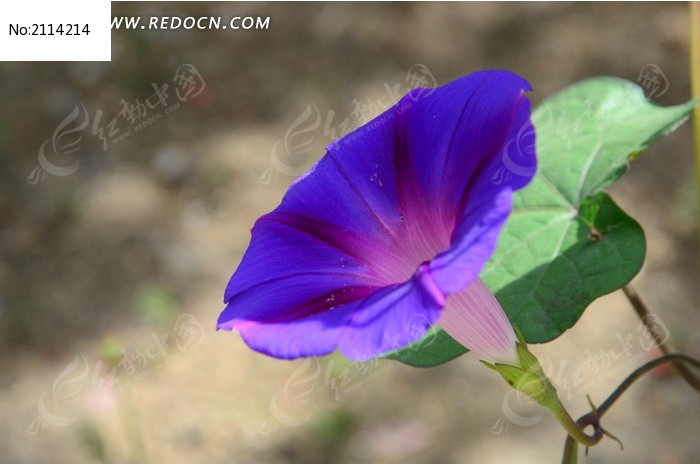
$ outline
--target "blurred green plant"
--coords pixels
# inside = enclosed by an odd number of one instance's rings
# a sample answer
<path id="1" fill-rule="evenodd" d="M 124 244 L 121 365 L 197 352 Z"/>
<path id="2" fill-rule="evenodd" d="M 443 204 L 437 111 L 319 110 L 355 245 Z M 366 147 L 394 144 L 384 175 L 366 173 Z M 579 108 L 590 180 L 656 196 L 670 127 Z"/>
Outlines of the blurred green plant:
<path id="1" fill-rule="evenodd" d="M 154 283 L 145 284 L 137 293 L 136 298 L 136 308 L 138 316 L 147 324 L 160 325 L 164 325 L 172 321 L 178 310 L 178 306 L 177 301 L 171 292 L 164 287 Z"/>
<path id="2" fill-rule="evenodd" d="M 78 426 L 76 430 L 79 442 L 86 450 L 88 455 L 93 459 L 100 462 L 108 462 L 107 453 L 105 442 L 96 424 L 91 421 L 82 421 Z"/>

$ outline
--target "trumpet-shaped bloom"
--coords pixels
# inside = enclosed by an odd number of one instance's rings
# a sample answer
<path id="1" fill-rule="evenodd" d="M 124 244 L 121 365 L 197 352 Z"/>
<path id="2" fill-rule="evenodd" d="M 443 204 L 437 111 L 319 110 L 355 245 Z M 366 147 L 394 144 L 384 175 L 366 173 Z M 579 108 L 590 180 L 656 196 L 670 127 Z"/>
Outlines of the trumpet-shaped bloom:
<path id="1" fill-rule="evenodd" d="M 218 329 L 238 330 L 249 347 L 272 356 L 285 359 L 328 354 L 337 349 L 349 359 L 365 360 L 416 341 L 436 322 L 457 340 L 486 360 L 505 361 L 515 360 L 515 335 L 502 308 L 477 277 L 495 249 L 500 231 L 510 213 L 513 191 L 525 186 L 535 173 L 534 130 L 530 122 L 530 104 L 524 93 L 531 88 L 523 78 L 506 71 L 483 71 L 464 77 L 436 89 L 415 89 L 379 117 L 330 145 L 315 166 L 292 184 L 279 206 L 256 221 L 249 246 L 225 291 L 225 307 L 218 320 Z"/>

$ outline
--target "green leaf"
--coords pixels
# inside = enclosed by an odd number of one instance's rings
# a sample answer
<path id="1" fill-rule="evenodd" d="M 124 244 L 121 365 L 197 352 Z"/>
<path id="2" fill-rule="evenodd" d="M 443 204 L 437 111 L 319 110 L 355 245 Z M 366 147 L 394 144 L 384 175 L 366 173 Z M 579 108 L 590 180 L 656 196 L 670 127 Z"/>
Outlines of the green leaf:
<path id="1" fill-rule="evenodd" d="M 519 328 L 528 342 L 544 342 L 556 338 L 573 325 L 592 301 L 627 284 L 641 268 L 645 252 L 645 239 L 641 227 L 620 209 L 602 190 L 624 174 L 632 160 L 653 143 L 676 128 L 687 119 L 695 105 L 694 101 L 671 107 L 658 107 L 647 101 L 641 89 L 631 82 L 614 78 L 595 78 L 577 84 L 546 100 L 535 112 L 532 119 L 537 131 L 538 173 L 530 184 L 514 196 L 514 208 L 500 237 L 497 250 L 482 271 L 481 278 L 498 299 L 514 325 Z M 410 365 L 427 367 L 443 363 L 468 351 L 435 326 L 421 341 L 386 356 Z"/>

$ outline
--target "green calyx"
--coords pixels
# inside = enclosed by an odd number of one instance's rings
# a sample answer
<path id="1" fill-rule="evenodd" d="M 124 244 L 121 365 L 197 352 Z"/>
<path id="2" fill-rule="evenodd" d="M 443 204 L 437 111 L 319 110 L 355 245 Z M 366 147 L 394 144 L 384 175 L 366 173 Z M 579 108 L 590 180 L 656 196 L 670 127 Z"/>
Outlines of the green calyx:
<path id="1" fill-rule="evenodd" d="M 588 446 L 594 445 L 600 440 L 600 436 L 588 436 L 570 416 L 559 399 L 555 388 L 544 372 L 537 358 L 528 350 L 527 345 L 520 331 L 514 327 L 517 337 L 516 348 L 519 366 L 498 363 L 492 364 L 481 360 L 484 365 L 497 372 L 514 388 L 526 394 L 536 402 L 549 410 L 571 437 L 579 443 Z"/>
<path id="2" fill-rule="evenodd" d="M 545 374 L 537 358 L 528 350 L 527 345 L 522 335 L 516 327 L 515 330 L 518 340 L 516 344 L 516 349 L 520 366 L 516 366 L 498 363 L 492 364 L 482 360 L 481 362 L 491 369 L 499 373 L 506 381 L 510 385 L 514 388 L 526 394 L 538 403 L 550 409 L 554 406 L 559 404 L 559 400 L 555 388 Z"/>

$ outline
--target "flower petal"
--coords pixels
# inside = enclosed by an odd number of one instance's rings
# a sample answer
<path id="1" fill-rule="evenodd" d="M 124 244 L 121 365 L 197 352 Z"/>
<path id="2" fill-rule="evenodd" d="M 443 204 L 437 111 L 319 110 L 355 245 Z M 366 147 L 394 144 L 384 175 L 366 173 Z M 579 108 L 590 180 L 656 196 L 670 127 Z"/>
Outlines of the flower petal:
<path id="1" fill-rule="evenodd" d="M 231 278 L 224 296 L 224 301 L 229 302 L 235 295 L 254 286 L 288 277 L 306 273 L 331 275 L 337 277 L 336 284 L 340 287 L 344 284 L 366 284 L 382 285 L 388 282 L 370 266 L 369 254 L 375 245 L 364 237 L 329 223 L 321 223 L 310 218 L 292 214 L 283 214 L 273 211 L 258 220 L 252 230 L 251 242 L 237 270 Z"/>
<path id="2" fill-rule="evenodd" d="M 438 319 L 445 301 L 443 296 L 432 283 L 427 265 L 422 265 L 412 280 L 402 284 L 385 287 L 358 304 L 341 335 L 339 346 L 341 353 L 351 360 L 364 361 L 407 345 L 421 338 L 425 333 Z"/>
<path id="3" fill-rule="evenodd" d="M 420 339 L 427 329 L 437 322 L 444 300 L 440 293 L 433 294 L 435 287 L 425 286 L 427 265 L 409 281 L 402 284 L 387 286 L 364 298 L 357 299 L 329 310 L 308 314 L 287 320 L 259 322 L 239 320 L 232 326 L 239 330 L 245 342 L 255 350 L 281 359 L 292 359 L 303 356 L 326 355 L 339 348 L 345 357 L 358 361 L 367 360 Z"/>
<path id="4" fill-rule="evenodd" d="M 461 203 L 455 210 L 460 211 L 452 234 L 450 247 L 438 254 L 431 264 L 431 270 L 437 284 L 445 294 L 457 292 L 469 285 L 479 274 L 484 265 L 495 249 L 500 232 L 511 211 L 512 192 L 525 186 L 536 173 L 535 132 L 530 120 L 530 104 L 523 94 L 526 83 L 516 76 L 511 75 L 504 80 L 511 82 L 506 86 L 497 86 L 492 83 L 477 93 L 469 102 L 475 114 L 482 114 L 484 119 L 480 120 L 475 116 L 471 118 L 478 127 L 482 121 L 483 127 L 475 130 L 475 134 L 481 134 L 483 140 L 470 142 L 469 138 L 459 141 L 458 146 L 478 145 L 483 142 L 481 149 L 475 149 L 475 155 L 466 157 L 473 162 L 471 176 L 461 193 Z M 500 138 L 500 144 L 492 145 L 493 140 Z M 478 153 L 482 153 L 481 161 L 472 161 L 479 158 Z M 498 89 L 498 95 L 494 94 L 494 89 Z"/>
<path id="5" fill-rule="evenodd" d="M 511 325 L 500 304 L 480 279 L 476 279 L 473 283 L 461 292 L 450 295 L 447 299 L 447 303 L 439 321 L 440 326 L 453 338 L 461 344 L 477 354 L 481 359 L 491 362 L 496 362 L 519 366 L 516 348 L 517 338 Z"/>
<path id="6" fill-rule="evenodd" d="M 532 89 L 526 80 L 508 71 L 482 71 L 465 76 L 431 92 L 420 89 L 408 95 L 399 103 L 397 137 L 397 150 L 406 161 L 396 165 L 405 196 L 430 206 L 429 211 L 438 211 L 444 218 L 459 219 L 465 210 L 465 204 L 489 196 L 476 187 L 483 186 L 500 166 L 504 166 L 502 151 L 507 147 L 513 151 L 508 163 L 512 167 L 517 165 L 522 168 L 493 186 L 506 185 L 513 189 L 523 187 L 534 176 L 536 162 L 531 138 L 517 142 L 517 137 L 526 133 L 534 137 L 529 120 L 529 103 L 523 92 Z"/>
<path id="7" fill-rule="evenodd" d="M 530 142 L 534 148 L 534 133 L 529 125 L 529 104 L 522 92 L 530 88 L 525 80 L 507 71 L 477 72 L 440 88 L 415 90 L 375 120 L 329 146 L 327 153 L 310 171 L 293 183 L 277 209 L 259 219 L 252 231 L 251 243 L 225 292 L 226 307 L 219 318 L 218 329 L 239 329 L 245 341 L 255 349 L 282 358 L 326 354 L 336 347 L 352 359 L 364 359 L 417 340 L 438 317 L 444 295 L 462 290 L 475 279 L 495 247 L 498 234 L 510 210 L 512 190 L 524 186 L 534 174 L 534 153 L 521 149 Z"/>
<path id="8" fill-rule="evenodd" d="M 327 355 L 336 350 L 341 331 L 354 309 L 354 305 L 345 305 L 347 306 L 301 318 L 283 322 L 267 323 L 258 323 L 252 322 L 237 327 L 243 339 L 250 348 L 265 354 L 282 359 L 294 359 L 302 357 Z"/>
<path id="9" fill-rule="evenodd" d="M 229 304 L 219 317 L 218 329 L 230 330 L 245 322 L 276 322 L 298 318 L 329 309 L 366 296 L 377 289 L 386 285 L 386 281 L 378 276 L 365 261 L 354 256 L 345 250 L 345 246 L 353 240 L 346 234 L 336 244 L 330 237 L 339 232 L 335 229 L 318 227 L 312 232 L 304 228 L 313 228 L 315 224 L 304 220 L 305 225 L 296 224 L 291 217 L 278 218 L 274 213 L 260 219 L 253 229 L 253 237 L 238 270 L 232 277 L 226 290 L 225 301 Z"/>

